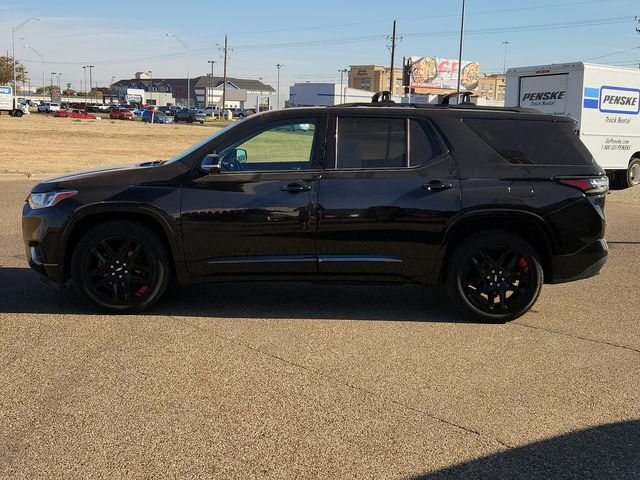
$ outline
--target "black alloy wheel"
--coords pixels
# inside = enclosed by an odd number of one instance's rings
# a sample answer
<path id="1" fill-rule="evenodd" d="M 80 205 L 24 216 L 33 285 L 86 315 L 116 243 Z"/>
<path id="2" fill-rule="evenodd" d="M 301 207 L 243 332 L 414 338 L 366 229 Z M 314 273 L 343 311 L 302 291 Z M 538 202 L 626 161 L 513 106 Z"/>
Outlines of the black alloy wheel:
<path id="1" fill-rule="evenodd" d="M 168 256 L 162 243 L 153 232 L 136 223 L 128 221 L 111 221 L 99 225 L 87 233 L 77 245 L 72 258 L 72 276 L 84 296 L 100 307 L 109 311 L 122 313 L 142 310 L 154 304 L 165 290 L 168 281 L 169 271 Z"/>
<path id="2" fill-rule="evenodd" d="M 527 312 L 539 297 L 543 280 L 543 274 L 539 259 L 531 246 L 521 238 L 506 232 L 498 231 L 487 231 L 473 235 L 461 243 L 453 253 L 448 274 L 447 287 L 453 303 L 475 317 L 488 322 L 505 322 L 516 318 Z"/>

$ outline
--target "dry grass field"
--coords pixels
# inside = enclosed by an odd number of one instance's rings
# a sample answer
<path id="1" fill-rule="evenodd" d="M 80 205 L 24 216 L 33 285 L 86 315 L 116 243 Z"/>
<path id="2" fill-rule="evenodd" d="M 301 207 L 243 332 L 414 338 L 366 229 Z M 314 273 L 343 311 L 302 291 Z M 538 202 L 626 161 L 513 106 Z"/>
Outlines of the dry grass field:
<path id="1" fill-rule="evenodd" d="M 220 127 L 207 123 L 203 125 L 193 124 L 148 125 L 139 121 L 104 120 L 80 120 L 57 118 L 42 114 L 33 114 L 20 118 L 12 118 L 7 115 L 0 115 L 0 173 L 23 173 L 29 175 L 36 173 L 56 173 L 96 167 L 133 163 L 148 160 L 167 159 L 217 131 Z"/>

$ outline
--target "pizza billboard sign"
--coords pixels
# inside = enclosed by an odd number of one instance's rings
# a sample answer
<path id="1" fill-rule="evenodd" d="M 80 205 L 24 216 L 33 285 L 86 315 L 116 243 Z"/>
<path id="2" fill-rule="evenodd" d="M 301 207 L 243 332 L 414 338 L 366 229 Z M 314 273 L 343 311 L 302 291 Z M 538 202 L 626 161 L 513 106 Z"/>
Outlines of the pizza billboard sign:
<path id="1" fill-rule="evenodd" d="M 447 59 L 435 57 L 411 57 L 410 72 L 410 86 L 414 88 L 432 88 L 453 89 L 457 89 L 458 72 L 461 66 L 461 89 L 466 90 L 473 90 L 477 88 L 480 74 L 480 66 L 478 62 L 468 61 L 463 61 L 461 65 L 457 60 Z"/>

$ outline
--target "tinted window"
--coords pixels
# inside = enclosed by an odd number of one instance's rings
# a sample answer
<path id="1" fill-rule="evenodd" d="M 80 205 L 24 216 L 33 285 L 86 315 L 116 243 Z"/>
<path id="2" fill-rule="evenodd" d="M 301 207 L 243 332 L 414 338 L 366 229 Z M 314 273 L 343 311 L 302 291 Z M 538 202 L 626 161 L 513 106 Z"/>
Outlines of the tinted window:
<path id="1" fill-rule="evenodd" d="M 559 123 L 548 121 L 543 121 L 504 119 L 465 119 L 464 122 L 483 140 L 505 159 L 511 163 L 518 164 L 581 164 L 590 163 L 590 159 L 578 144 L 578 138 L 573 131 L 571 123 Z"/>
<path id="2" fill-rule="evenodd" d="M 362 118 L 338 118 L 337 168 L 369 168 L 402 167 L 407 165 L 406 119 Z"/>
<path id="3" fill-rule="evenodd" d="M 225 171 L 263 171 L 286 170 L 302 170 L 310 168 L 313 148 L 313 142 L 316 129 L 315 123 L 307 120 L 277 124 L 279 125 L 262 131 L 239 143 L 224 149 L 220 156 L 222 165 Z"/>
<path id="4" fill-rule="evenodd" d="M 411 120 L 410 125 L 410 162 L 412 166 L 417 166 L 424 165 L 430 160 L 441 153 L 441 149 L 434 132 L 428 125 L 424 125 L 420 122 L 416 120 Z"/>

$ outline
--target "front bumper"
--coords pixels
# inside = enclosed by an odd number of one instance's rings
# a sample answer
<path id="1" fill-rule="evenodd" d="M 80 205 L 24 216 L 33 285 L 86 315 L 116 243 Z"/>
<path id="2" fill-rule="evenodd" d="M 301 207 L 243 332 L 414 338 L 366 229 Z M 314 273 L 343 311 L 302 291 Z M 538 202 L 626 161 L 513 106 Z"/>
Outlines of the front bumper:
<path id="1" fill-rule="evenodd" d="M 62 261 L 63 255 L 61 238 L 62 226 L 66 218 L 66 214 L 55 208 L 32 210 L 26 202 L 23 207 L 22 230 L 26 257 L 30 267 L 58 284 L 64 284 L 64 275 Z"/>
<path id="2" fill-rule="evenodd" d="M 607 261 L 608 253 L 608 247 L 605 239 L 599 239 L 575 253 L 568 255 L 556 255 L 552 257 L 552 269 L 553 277 L 551 283 L 555 284 L 569 282 L 588 278 L 597 275 Z"/>

